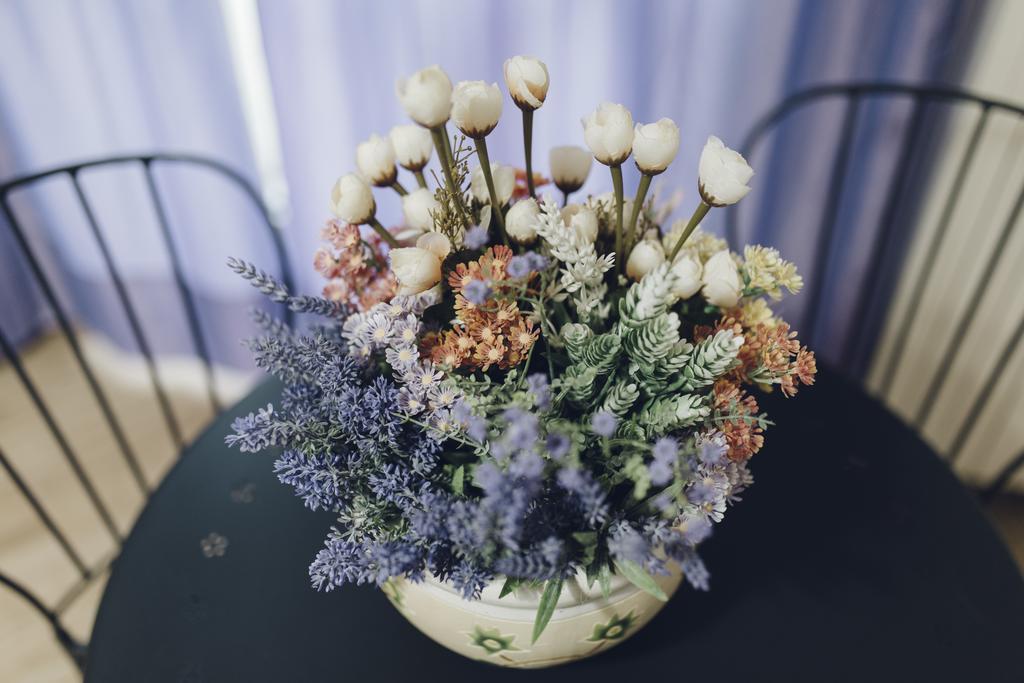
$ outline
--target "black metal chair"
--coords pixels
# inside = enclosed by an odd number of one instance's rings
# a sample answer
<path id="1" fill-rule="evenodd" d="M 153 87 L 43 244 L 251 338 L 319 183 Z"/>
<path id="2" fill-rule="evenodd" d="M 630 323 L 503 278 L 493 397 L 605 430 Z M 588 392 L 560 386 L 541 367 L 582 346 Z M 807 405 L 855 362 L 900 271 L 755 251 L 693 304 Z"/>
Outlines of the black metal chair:
<path id="1" fill-rule="evenodd" d="M 80 181 L 83 172 L 100 167 L 137 166 L 144 175 L 147 192 L 167 255 L 194 349 L 205 370 L 206 390 L 214 416 L 223 409 L 216 392 L 208 341 L 202 329 L 192 288 L 187 280 L 161 191 L 153 172 L 158 165 L 174 165 L 211 171 L 239 189 L 246 200 L 258 211 L 277 262 L 282 281 L 290 288 L 292 278 L 281 234 L 255 188 L 242 174 L 217 160 L 189 154 L 150 154 L 104 158 L 18 177 L 0 184 L 0 209 L 29 270 L 95 400 L 139 491 L 146 500 L 152 489 L 125 434 L 125 430 L 84 351 L 72 323 L 72 315 L 58 299 L 53 282 L 48 277 L 10 200 L 12 194 L 45 179 L 64 178 L 69 182 L 98 250 L 133 338 L 144 359 L 159 409 L 178 452 L 185 444 L 183 433 L 157 369 L 151 344 L 144 331 L 92 204 Z M 83 590 L 115 560 L 123 539 L 111 511 L 83 466 L 81 458 L 27 372 L 12 339 L 0 329 L 0 350 L 16 374 L 113 542 L 116 551 L 95 564 L 89 564 L 46 510 L 45 498 L 32 490 L 1 449 L 0 464 L 75 570 L 78 578 L 54 604 L 47 604 L 31 588 L 0 571 L 0 582 L 22 597 L 51 624 L 58 640 L 80 669 L 84 663 L 88 647 L 71 635 L 61 619 Z M 284 307 L 284 319 L 291 321 L 292 311 Z"/>
<path id="2" fill-rule="evenodd" d="M 1024 106 L 983 97 L 955 87 L 888 83 L 851 83 L 811 87 L 792 94 L 756 122 L 743 142 L 742 153 L 749 158 L 765 147 L 772 133 L 776 133 L 797 113 L 832 104 L 843 108 L 838 141 L 834 147 L 818 147 L 811 151 L 832 154 L 811 269 L 808 273 L 807 309 L 797 326 L 804 331 L 803 339 L 814 348 L 820 319 L 829 302 L 824 279 L 818 277 L 836 255 L 836 235 L 846 183 L 854 152 L 855 131 L 866 107 L 878 102 L 902 102 L 909 108 L 907 121 L 897 146 L 896 159 L 878 225 L 874 227 L 867 269 L 862 275 L 860 291 L 855 300 L 853 318 L 857 322 L 876 320 L 876 325 L 861 325 L 857 335 L 849 335 L 830 361 L 860 381 L 871 365 L 882 326 L 887 318 L 912 235 L 897 228 L 899 216 L 910 226 L 917 223 L 921 192 L 932 179 L 930 171 L 952 114 L 966 109 L 975 116 L 965 148 L 957 161 L 951 188 L 944 201 L 936 228 L 927 238 L 922 267 L 912 276 L 908 314 L 901 320 L 888 322 L 896 327 L 893 348 L 884 361 L 879 397 L 890 402 L 896 369 L 907 356 L 909 335 L 918 319 L 919 304 L 934 275 L 936 263 L 947 243 L 950 224 L 972 170 L 979 167 L 979 145 L 996 112 L 1009 116 L 1018 126 L 1024 118 Z M 977 321 L 979 306 L 999 265 L 1007 258 L 1007 249 L 1024 205 L 1024 187 L 1020 189 L 989 253 L 979 280 L 969 285 L 969 302 L 956 321 L 953 336 L 943 345 L 941 359 L 925 379 L 927 389 L 910 422 L 915 431 L 922 431 L 949 376 L 943 369 L 950 367 L 962 350 L 959 342 Z M 956 462 L 992 397 L 997 383 L 1009 367 L 1024 335 L 1024 316 L 999 352 L 977 396 L 971 401 L 953 441 L 944 454 L 951 464 Z M 989 500 L 1002 491 L 1024 464 L 1024 452 L 1010 461 L 981 489 L 982 500 Z M 740 245 L 741 203 L 726 215 L 726 234 L 731 245 Z M 1019 150 L 1003 149 L 1018 158 L 1024 156 Z"/>

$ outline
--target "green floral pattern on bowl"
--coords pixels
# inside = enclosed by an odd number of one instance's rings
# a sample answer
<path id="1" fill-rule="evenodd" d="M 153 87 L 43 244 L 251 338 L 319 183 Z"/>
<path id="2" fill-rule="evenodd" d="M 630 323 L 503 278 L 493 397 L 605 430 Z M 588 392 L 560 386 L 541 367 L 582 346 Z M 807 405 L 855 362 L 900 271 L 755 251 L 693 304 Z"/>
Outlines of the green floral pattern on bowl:
<path id="1" fill-rule="evenodd" d="M 477 625 L 472 633 L 469 634 L 471 644 L 477 647 L 484 649 L 488 654 L 493 655 L 505 651 L 518 650 L 512 644 L 515 638 L 515 635 L 503 635 L 496 629 L 486 629 Z"/>
<path id="2" fill-rule="evenodd" d="M 613 614 L 612 619 L 608 622 L 604 624 L 600 623 L 594 625 L 592 636 L 588 640 L 592 642 L 615 640 L 623 638 L 634 624 L 636 617 L 632 610 L 621 618 L 618 613 Z"/>

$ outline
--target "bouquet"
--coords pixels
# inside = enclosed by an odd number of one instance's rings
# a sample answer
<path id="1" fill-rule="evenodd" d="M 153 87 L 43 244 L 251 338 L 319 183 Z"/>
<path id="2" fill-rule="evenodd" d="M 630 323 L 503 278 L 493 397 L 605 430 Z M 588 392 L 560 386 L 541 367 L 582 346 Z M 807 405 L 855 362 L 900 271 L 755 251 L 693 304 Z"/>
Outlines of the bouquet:
<path id="1" fill-rule="evenodd" d="M 624 105 L 605 103 L 581 120 L 586 146 L 551 149 L 550 180 L 532 170 L 532 119 L 548 93 L 548 71 L 540 60 L 516 56 L 504 64 L 505 85 L 522 116 L 525 170 L 490 162 L 486 143 L 504 108 L 498 85 L 475 81 L 453 84 L 437 65 L 398 83 L 397 95 L 413 122 L 357 146 L 358 174 L 343 175 L 331 190 L 331 209 L 313 265 L 326 280 L 321 297 L 297 296 L 251 264 L 231 259 L 230 266 L 275 301 L 321 318 L 303 334 L 264 314 L 256 314 L 264 334 L 248 342 L 259 367 L 279 378 L 282 388 L 277 404 L 236 420 L 226 442 L 250 453 L 279 446 L 274 472 L 313 510 L 329 510 L 337 520 L 308 570 L 314 587 L 328 591 L 346 584 L 387 584 L 394 577 L 445 582 L 470 601 L 497 580 L 503 595 L 526 586 L 539 592 L 533 640 L 543 632 L 564 586 L 572 581 L 605 588 L 616 575 L 664 599 L 655 578 L 677 570 L 696 589 L 708 589 L 710 577 L 697 549 L 752 481 L 747 461 L 762 448 L 767 421 L 753 392 L 777 390 L 790 397 L 815 378 L 815 358 L 769 304 L 803 284 L 794 266 L 769 247 L 745 246 L 741 255 L 697 226 L 710 209 L 734 204 L 746 195 L 753 172 L 742 156 L 711 136 L 699 157 L 699 206 L 688 220 L 667 221 L 676 203 L 647 196 L 652 179 L 674 161 L 680 130 L 670 118 L 636 126 Z M 377 220 L 373 187 L 401 195 L 404 223 L 388 230 Z M 613 192 L 577 198 L 594 160 L 609 168 Z M 625 197 L 621 167 L 632 156 L 641 176 L 632 200 Z M 399 179 L 399 165 L 409 173 L 408 190 Z M 438 171 L 424 173 L 434 154 Z"/>

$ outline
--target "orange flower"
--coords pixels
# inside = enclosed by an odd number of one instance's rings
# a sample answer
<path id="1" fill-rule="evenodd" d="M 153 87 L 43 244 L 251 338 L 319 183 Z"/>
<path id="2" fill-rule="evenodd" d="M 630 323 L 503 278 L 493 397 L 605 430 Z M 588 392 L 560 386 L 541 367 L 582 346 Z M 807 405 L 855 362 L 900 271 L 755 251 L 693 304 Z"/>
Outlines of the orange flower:
<path id="1" fill-rule="evenodd" d="M 505 356 L 507 349 L 504 343 L 504 339 L 499 335 L 491 342 L 480 342 L 476 347 L 473 359 L 479 366 L 481 370 L 486 371 L 493 365 L 496 365 L 502 362 Z"/>
<path id="2" fill-rule="evenodd" d="M 496 304 L 496 309 L 491 314 L 495 322 L 500 328 L 505 329 L 513 322 L 521 318 L 519 309 L 515 301 L 507 301 L 501 301 Z"/>
<path id="3" fill-rule="evenodd" d="M 481 273 L 479 264 L 476 261 L 467 263 L 459 263 L 455 267 L 449 274 L 448 279 L 449 286 L 457 293 L 470 282 L 475 279 L 485 279 Z"/>
<path id="4" fill-rule="evenodd" d="M 754 420 L 758 414 L 758 405 L 756 399 L 730 380 L 719 380 L 713 387 L 714 408 L 722 419 L 719 424 L 719 428 L 725 438 L 728 448 L 728 457 L 733 460 L 746 460 L 761 449 L 764 443 L 763 430 Z"/>

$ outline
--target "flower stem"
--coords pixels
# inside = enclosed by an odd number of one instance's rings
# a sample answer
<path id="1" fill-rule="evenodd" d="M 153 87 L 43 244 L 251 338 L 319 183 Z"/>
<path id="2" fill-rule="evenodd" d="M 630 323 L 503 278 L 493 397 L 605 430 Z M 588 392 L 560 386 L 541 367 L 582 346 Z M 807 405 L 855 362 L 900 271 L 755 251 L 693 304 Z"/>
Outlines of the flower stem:
<path id="1" fill-rule="evenodd" d="M 431 129 L 431 133 L 444 176 L 449 189 L 453 194 L 457 194 L 458 190 L 455 185 L 451 163 L 448 153 L 447 133 L 443 126 Z"/>
<path id="2" fill-rule="evenodd" d="M 391 233 L 385 229 L 375 217 L 371 217 L 368 222 L 378 235 L 393 248 L 397 248 L 399 245 L 397 241 Z"/>
<path id="3" fill-rule="evenodd" d="M 637 241 L 636 229 L 643 202 L 649 189 L 653 176 L 646 173 L 642 173 L 640 181 L 638 185 L 631 214 L 627 236 L 627 241 L 625 247 L 628 252 Z"/>
<path id="4" fill-rule="evenodd" d="M 681 247 L 707 214 L 712 207 L 708 204 L 702 201 L 695 210 L 678 241 L 677 241 L 668 258 L 669 263 L 673 262 Z"/>
<path id="5" fill-rule="evenodd" d="M 490 199 L 491 209 L 491 214 L 496 220 L 503 243 L 508 245 L 509 241 L 505 229 L 504 220 L 493 180 L 485 138 L 474 138 L 478 157 L 488 190 Z"/>
<path id="6" fill-rule="evenodd" d="M 567 206 L 569 197 L 569 193 L 564 191 L 563 192 L 563 197 L 562 206 L 563 208 Z"/>
<path id="7" fill-rule="evenodd" d="M 402 184 L 396 179 L 390 186 L 401 196 L 405 196 L 409 193 Z"/>
<path id="8" fill-rule="evenodd" d="M 623 250 L 623 182 L 621 169 L 621 165 L 610 166 L 616 203 L 616 214 L 615 249 L 616 259 L 619 263 L 620 267 L 624 269 L 626 260 Z"/>
<path id="9" fill-rule="evenodd" d="M 414 171 L 418 186 L 425 189 L 427 188 L 426 180 L 424 174 L 422 170 Z"/>
<path id="10" fill-rule="evenodd" d="M 534 110 L 525 107 L 522 112 L 526 175 L 528 188 L 530 197 L 535 198 L 536 196 L 534 180 L 532 168 L 532 138 L 533 116 Z"/>

